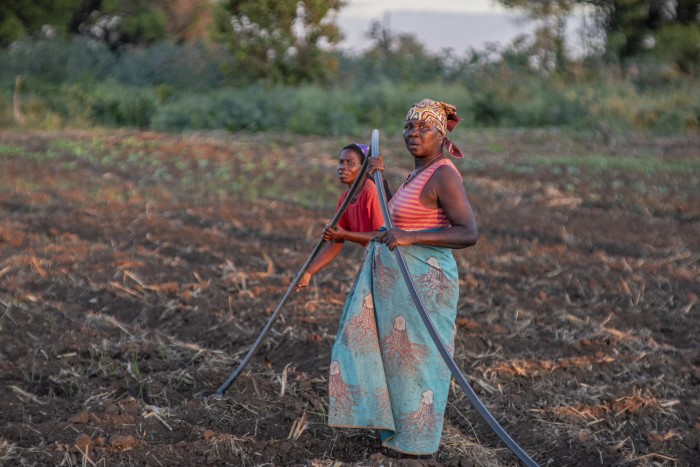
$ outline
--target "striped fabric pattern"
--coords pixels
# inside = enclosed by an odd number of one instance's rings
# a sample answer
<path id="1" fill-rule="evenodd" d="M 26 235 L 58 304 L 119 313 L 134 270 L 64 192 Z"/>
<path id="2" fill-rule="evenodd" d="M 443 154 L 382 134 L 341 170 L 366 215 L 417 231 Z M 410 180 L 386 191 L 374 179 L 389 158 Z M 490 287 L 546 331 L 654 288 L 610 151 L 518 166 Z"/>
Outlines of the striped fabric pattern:
<path id="1" fill-rule="evenodd" d="M 405 186 L 401 185 L 390 201 L 388 206 L 394 227 L 410 231 L 450 227 L 451 225 L 443 209 L 427 208 L 420 203 L 420 195 L 425 185 L 438 167 L 448 165 L 459 174 L 458 170 L 450 160 L 446 158 L 434 163 Z"/>

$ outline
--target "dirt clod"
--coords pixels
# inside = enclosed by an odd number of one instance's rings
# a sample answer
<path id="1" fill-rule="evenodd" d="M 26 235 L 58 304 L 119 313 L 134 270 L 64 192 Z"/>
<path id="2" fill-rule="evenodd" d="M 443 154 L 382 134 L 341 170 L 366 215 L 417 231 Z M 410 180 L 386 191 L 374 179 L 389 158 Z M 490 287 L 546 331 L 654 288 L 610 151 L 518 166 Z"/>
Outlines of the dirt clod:
<path id="1" fill-rule="evenodd" d="M 89 422 L 90 418 L 90 414 L 86 411 L 83 411 L 79 413 L 74 415 L 69 418 L 69 422 L 79 424 L 85 424 Z"/>
<path id="2" fill-rule="evenodd" d="M 113 449 L 117 451 L 122 451 L 130 449 L 138 442 L 136 438 L 130 435 L 113 435 L 109 437 L 109 446 Z"/>
<path id="3" fill-rule="evenodd" d="M 93 443 L 90 436 L 84 433 L 81 433 L 76 436 L 76 438 L 74 442 L 74 446 L 86 454 L 92 447 Z"/>

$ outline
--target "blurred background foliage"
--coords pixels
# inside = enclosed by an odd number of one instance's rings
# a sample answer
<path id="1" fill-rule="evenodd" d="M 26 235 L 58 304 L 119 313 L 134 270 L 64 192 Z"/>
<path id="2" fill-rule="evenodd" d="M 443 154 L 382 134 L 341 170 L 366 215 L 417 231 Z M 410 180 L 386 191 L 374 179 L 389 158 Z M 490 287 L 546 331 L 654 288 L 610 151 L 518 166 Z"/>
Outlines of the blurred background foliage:
<path id="1" fill-rule="evenodd" d="M 0 5 L 0 126 L 24 125 L 40 128 L 108 126 L 177 131 L 221 129 L 259 131 L 270 130 L 325 135 L 361 135 L 371 128 L 398 132 L 407 105 L 426 96 L 454 103 L 467 124 L 473 127 L 555 127 L 615 132 L 638 130 L 662 134 L 692 132 L 700 130 L 700 0 L 593 0 L 500 0 L 504 6 L 526 12 L 537 28 L 533 35 L 520 37 L 505 46 L 492 46 L 458 55 L 453 49 L 431 53 L 412 35 L 393 31 L 376 22 L 365 31 L 373 46 L 361 53 L 350 54 L 334 47 L 343 38 L 335 20 L 346 3 L 342 0 L 46 0 L 4 0 Z M 564 24 L 574 11 L 585 12 L 591 44 L 582 55 L 572 57 L 564 32 Z"/>

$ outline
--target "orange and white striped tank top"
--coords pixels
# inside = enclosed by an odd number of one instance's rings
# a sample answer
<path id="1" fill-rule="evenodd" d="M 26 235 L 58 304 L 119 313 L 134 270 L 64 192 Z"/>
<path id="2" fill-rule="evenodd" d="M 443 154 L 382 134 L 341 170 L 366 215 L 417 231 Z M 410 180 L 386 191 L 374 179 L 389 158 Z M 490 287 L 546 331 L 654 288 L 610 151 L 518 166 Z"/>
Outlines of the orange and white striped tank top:
<path id="1" fill-rule="evenodd" d="M 450 160 L 446 158 L 438 161 L 419 174 L 406 185 L 402 184 L 389 202 L 388 206 L 392 222 L 395 227 L 405 230 L 420 230 L 451 227 L 447 216 L 442 208 L 425 208 L 420 201 L 420 195 L 425 185 L 438 167 L 448 165 L 459 174 L 458 170 Z"/>

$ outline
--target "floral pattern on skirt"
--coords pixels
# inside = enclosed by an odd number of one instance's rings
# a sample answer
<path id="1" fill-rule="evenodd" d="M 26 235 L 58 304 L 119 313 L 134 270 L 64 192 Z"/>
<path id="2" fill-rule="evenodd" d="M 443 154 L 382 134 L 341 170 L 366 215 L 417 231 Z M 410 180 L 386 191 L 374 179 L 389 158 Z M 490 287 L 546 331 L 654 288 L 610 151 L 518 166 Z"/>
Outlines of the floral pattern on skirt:
<path id="1" fill-rule="evenodd" d="M 420 455 L 435 453 L 439 447 L 451 376 L 428 332 L 414 304 L 398 267 L 395 254 L 382 244 L 371 242 L 355 282 L 346 300 L 333 350 L 329 384 L 329 424 L 333 426 L 380 429 L 383 445 L 401 452 Z M 458 291 L 457 267 L 450 249 L 417 245 L 402 247 L 402 252 L 422 300 L 444 344 L 453 347 Z"/>

